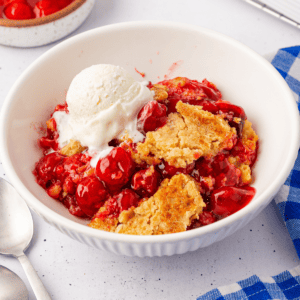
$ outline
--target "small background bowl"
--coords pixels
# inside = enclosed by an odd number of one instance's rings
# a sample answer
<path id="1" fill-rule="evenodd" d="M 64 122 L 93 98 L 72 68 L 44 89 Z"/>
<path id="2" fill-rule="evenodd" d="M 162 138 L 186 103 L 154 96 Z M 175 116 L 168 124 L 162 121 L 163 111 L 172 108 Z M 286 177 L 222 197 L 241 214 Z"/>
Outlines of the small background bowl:
<path id="1" fill-rule="evenodd" d="M 83 23 L 90 13 L 95 3 L 95 0 L 76 0 L 68 6 L 57 12 L 48 16 L 40 18 L 27 20 L 18 20 L 0 19 L 0 44 L 19 47 L 30 47 L 41 46 L 59 40 L 72 32 Z"/>
<path id="2" fill-rule="evenodd" d="M 123 23 L 98 28 L 75 36 L 55 46 L 35 61 L 20 77 L 9 92 L 2 108 L 0 120 L 0 152 L 5 170 L 13 184 L 31 208 L 45 220 L 70 237 L 94 247 L 129 256 L 157 256 L 179 254 L 205 247 L 230 235 L 252 220 L 273 198 L 287 177 L 297 156 L 299 144 L 299 116 L 297 106 L 289 88 L 281 76 L 271 64 L 246 46 L 224 35 L 200 27 L 175 23 L 150 21 Z M 86 67 L 101 63 L 106 63 L 123 66 L 137 80 L 150 80 L 154 83 L 163 79 L 184 76 L 199 80 L 206 78 L 216 84 L 223 94 L 223 98 L 243 107 L 260 138 L 260 151 L 254 171 L 255 180 L 253 185 L 258 192 L 248 205 L 236 213 L 213 224 L 186 232 L 157 236 L 135 236 L 110 233 L 86 227 L 86 222 L 71 215 L 62 204 L 49 197 L 46 193 L 35 181 L 32 171 L 36 163 L 42 155 L 42 151 L 37 144 L 37 140 L 41 135 L 38 129 L 44 125 L 57 104 L 65 102 L 65 94 L 74 76 Z M 144 79 L 134 69 L 146 74 Z"/>

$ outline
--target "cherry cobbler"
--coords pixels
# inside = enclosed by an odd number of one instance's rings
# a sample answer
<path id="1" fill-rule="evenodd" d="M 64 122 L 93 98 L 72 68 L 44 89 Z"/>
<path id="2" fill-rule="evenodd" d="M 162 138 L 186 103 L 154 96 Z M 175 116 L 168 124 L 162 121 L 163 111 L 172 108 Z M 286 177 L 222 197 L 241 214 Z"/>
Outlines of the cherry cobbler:
<path id="1" fill-rule="evenodd" d="M 121 138 L 111 140 L 108 145 L 112 147 L 109 153 L 99 159 L 95 168 L 90 165 L 92 157 L 86 146 L 75 140 L 60 148 L 58 141 L 59 135 L 55 119 L 51 117 L 47 122 L 47 134 L 38 141 L 44 151 L 44 155 L 35 166 L 34 173 L 38 184 L 42 186 L 50 196 L 63 204 L 72 215 L 90 220 L 89 226 L 96 229 L 125 234 L 152 235 L 181 232 L 213 223 L 236 212 L 248 204 L 255 195 L 255 189 L 249 186 L 252 181 L 252 169 L 257 157 L 258 147 L 258 138 L 246 116 L 242 108 L 222 99 L 222 95 L 215 85 L 205 79 L 201 82 L 182 77 L 163 81 L 156 84 L 149 83 L 148 87 L 153 93 L 153 100 L 145 104 L 138 114 L 136 125 L 138 131 L 144 135 L 144 140 L 136 144 L 127 133 Z M 56 106 L 55 111 L 63 111 L 68 113 L 68 106 L 65 104 Z"/>

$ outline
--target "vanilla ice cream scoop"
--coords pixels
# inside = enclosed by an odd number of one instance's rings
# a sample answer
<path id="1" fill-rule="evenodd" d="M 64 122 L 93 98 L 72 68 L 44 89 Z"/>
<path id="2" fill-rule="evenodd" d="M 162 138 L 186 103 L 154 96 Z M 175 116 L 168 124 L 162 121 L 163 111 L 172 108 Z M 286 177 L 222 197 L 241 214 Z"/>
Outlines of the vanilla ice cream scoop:
<path id="1" fill-rule="evenodd" d="M 145 96 L 151 97 L 149 90 L 143 86 L 142 86 L 140 82 L 136 82 L 128 72 L 119 66 L 104 64 L 94 65 L 80 72 L 73 80 L 68 91 L 66 100 L 68 104 L 69 111 L 72 118 L 81 119 L 91 118 L 93 116 L 108 109 L 112 106 L 116 105 L 120 103 L 128 115 L 132 114 L 132 107 L 128 108 L 128 104 L 133 104 L 132 102 L 143 100 L 140 96 L 144 97 Z"/>
<path id="2" fill-rule="evenodd" d="M 147 87 L 147 82 L 136 82 L 127 71 L 118 66 L 103 64 L 98 65 L 94 65 L 80 72 L 72 81 L 68 91 L 66 99 L 68 105 L 69 115 L 61 111 L 55 112 L 53 116 L 56 120 L 59 137 L 58 141 L 61 148 L 69 143 L 70 139 L 79 141 L 81 145 L 99 153 L 107 153 L 109 141 L 115 138 L 119 138 L 123 135 L 128 134 L 136 142 L 143 139 L 142 134 L 137 131 L 136 127 L 137 115 L 140 110 L 145 104 L 153 99 L 153 94 Z"/>

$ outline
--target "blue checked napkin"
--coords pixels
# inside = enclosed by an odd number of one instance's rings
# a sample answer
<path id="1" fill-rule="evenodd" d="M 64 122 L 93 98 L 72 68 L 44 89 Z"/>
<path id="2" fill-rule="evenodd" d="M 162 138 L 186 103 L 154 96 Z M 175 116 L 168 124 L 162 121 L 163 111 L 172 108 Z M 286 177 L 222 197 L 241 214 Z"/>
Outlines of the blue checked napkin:
<path id="1" fill-rule="evenodd" d="M 265 277 L 261 278 L 255 275 L 251 277 L 233 284 L 215 289 L 197 298 L 197 300 L 255 300 L 286 299 L 300 299 L 300 265 L 292 270 L 283 272 L 276 276 L 270 277 Z M 299 154 L 293 168 L 286 181 L 275 198 L 275 201 L 289 232 L 297 252 L 300 259 L 300 170 L 300 156 Z M 300 111 L 300 46 L 293 47 L 281 49 L 274 55 L 268 58 L 286 81 L 293 93 Z"/>

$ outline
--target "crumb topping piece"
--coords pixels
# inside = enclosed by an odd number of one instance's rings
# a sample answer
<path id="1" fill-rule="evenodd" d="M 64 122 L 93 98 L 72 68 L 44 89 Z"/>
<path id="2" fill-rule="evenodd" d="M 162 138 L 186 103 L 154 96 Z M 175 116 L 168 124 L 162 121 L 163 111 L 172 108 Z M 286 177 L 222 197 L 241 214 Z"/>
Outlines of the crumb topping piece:
<path id="1" fill-rule="evenodd" d="M 167 99 L 168 97 L 168 88 L 166 86 L 158 84 L 154 84 L 152 88 L 151 89 L 154 93 L 154 100 L 158 101 L 159 102 Z"/>
<path id="2" fill-rule="evenodd" d="M 190 176 L 182 174 L 173 176 L 171 179 L 165 179 L 162 183 L 158 191 L 151 197 L 143 202 L 136 208 L 132 208 L 127 211 L 123 211 L 118 218 L 120 223 L 116 229 L 117 233 L 140 235 L 156 235 L 180 232 L 185 231 L 193 219 L 197 219 L 202 212 L 202 210 L 205 205 L 199 191 L 199 186 Z"/>
<path id="3" fill-rule="evenodd" d="M 105 218 L 99 218 L 98 219 L 97 214 L 102 213 L 106 211 L 106 207 L 104 206 L 100 208 L 100 209 L 96 215 L 87 226 L 100 230 L 102 230 L 110 232 L 115 232 L 116 229 L 118 224 L 118 220 L 119 219 L 111 217 L 113 218 L 108 217 L 104 219 Z"/>
<path id="4" fill-rule="evenodd" d="M 148 132 L 144 143 L 137 144 L 137 151 L 140 155 L 141 159 L 145 157 L 153 156 L 159 159 L 164 159 L 171 165 L 177 167 L 184 167 L 192 162 L 202 156 L 213 156 L 224 149 L 230 149 L 234 146 L 234 141 L 237 137 L 235 128 L 230 127 L 227 122 L 221 116 L 215 115 L 209 112 L 202 110 L 201 106 L 195 106 L 183 103 L 179 101 L 176 106 L 178 113 L 172 113 L 168 116 L 168 120 L 165 126 L 155 131 Z"/>
<path id="5" fill-rule="evenodd" d="M 246 120 L 243 128 L 241 142 L 245 150 L 243 151 L 250 153 L 255 153 L 257 145 L 258 137 L 252 127 L 252 123 L 250 121 Z M 230 156 L 228 159 L 230 163 L 231 163 L 237 167 L 241 172 L 241 178 L 243 183 L 246 184 L 251 184 L 252 180 L 252 174 L 250 166 L 253 162 L 248 158 L 241 161 L 239 156 Z"/>
<path id="6" fill-rule="evenodd" d="M 71 139 L 69 143 L 69 144 L 62 148 L 59 152 L 64 155 L 69 156 L 71 156 L 75 154 L 80 153 L 86 149 L 86 147 L 83 147 L 80 143 L 79 141 L 75 141 Z"/>
<path id="7" fill-rule="evenodd" d="M 242 142 L 244 146 L 250 150 L 255 151 L 257 143 L 257 142 L 259 138 L 255 132 L 252 127 L 252 123 L 250 121 L 246 120 L 243 128 L 242 137 Z"/>

